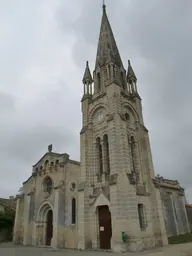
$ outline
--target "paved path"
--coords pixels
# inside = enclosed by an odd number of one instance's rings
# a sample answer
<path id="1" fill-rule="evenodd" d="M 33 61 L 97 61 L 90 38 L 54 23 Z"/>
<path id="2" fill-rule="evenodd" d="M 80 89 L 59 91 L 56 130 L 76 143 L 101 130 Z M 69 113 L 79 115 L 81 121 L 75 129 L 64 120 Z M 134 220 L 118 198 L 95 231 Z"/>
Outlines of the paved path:
<path id="1" fill-rule="evenodd" d="M 63 255 L 68 256 L 75 256 L 79 255 L 86 256 L 107 256 L 105 255 L 117 256 L 121 255 L 128 256 L 165 256 L 192 256 L 192 243 L 168 246 L 163 248 L 158 248 L 150 251 L 146 251 L 138 253 L 109 253 L 107 252 L 89 251 L 65 250 L 55 250 L 48 248 L 38 248 L 30 247 L 16 246 L 11 243 L 7 243 L 3 244 L 0 244 L 0 255 L 3 256 L 59 256 Z"/>

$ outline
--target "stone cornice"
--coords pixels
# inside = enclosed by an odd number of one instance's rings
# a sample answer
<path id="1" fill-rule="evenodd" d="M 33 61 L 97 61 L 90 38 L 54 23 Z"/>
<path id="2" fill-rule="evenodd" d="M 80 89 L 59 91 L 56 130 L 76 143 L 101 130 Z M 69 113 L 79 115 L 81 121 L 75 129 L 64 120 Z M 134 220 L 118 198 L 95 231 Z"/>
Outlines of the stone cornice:
<path id="1" fill-rule="evenodd" d="M 93 103 L 98 100 L 106 96 L 108 94 L 105 92 L 103 92 L 99 94 L 95 94 L 92 99 L 91 102 L 92 103 Z"/>

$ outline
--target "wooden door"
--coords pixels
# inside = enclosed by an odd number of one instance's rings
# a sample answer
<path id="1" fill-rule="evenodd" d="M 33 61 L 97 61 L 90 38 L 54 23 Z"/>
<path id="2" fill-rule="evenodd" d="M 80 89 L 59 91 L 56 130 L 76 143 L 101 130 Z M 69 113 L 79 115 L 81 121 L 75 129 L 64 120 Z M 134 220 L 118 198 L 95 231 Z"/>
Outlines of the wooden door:
<path id="1" fill-rule="evenodd" d="M 51 241 L 53 233 L 53 215 L 52 210 L 49 210 L 47 214 L 47 222 L 46 237 L 46 245 L 49 246 L 51 245 Z"/>
<path id="2" fill-rule="evenodd" d="M 111 218 L 111 214 L 109 210 L 108 206 L 100 206 L 98 209 L 99 220 L 99 224 L 100 240 L 100 248 L 103 249 L 111 249 L 111 239 L 112 235 Z"/>

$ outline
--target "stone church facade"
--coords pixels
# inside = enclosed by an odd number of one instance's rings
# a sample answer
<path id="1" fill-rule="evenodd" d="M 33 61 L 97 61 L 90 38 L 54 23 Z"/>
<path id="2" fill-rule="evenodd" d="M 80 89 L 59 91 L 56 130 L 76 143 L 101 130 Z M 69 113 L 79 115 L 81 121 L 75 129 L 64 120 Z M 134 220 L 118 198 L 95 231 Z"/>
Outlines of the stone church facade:
<path id="1" fill-rule="evenodd" d="M 46 154 L 33 166 L 32 175 L 25 181 L 17 199 L 17 204 L 13 239 L 15 243 L 38 246 L 48 245 L 55 248 L 102 249 L 111 249 L 115 251 L 137 251 L 160 245 L 168 245 L 167 236 L 190 232 L 184 202 L 184 191 L 177 181 L 166 180 L 159 176 L 155 177 L 150 146 L 148 131 L 144 124 L 142 111 L 141 98 L 137 89 L 137 79 L 129 60 L 127 72 L 124 68 L 107 15 L 105 4 L 103 10 L 95 68 L 92 76 L 87 62 L 83 78 L 84 92 L 81 102 L 82 106 L 82 128 L 80 132 L 80 162 L 71 160 L 68 154 L 60 154 L 52 152 L 52 146 L 50 145 Z"/>

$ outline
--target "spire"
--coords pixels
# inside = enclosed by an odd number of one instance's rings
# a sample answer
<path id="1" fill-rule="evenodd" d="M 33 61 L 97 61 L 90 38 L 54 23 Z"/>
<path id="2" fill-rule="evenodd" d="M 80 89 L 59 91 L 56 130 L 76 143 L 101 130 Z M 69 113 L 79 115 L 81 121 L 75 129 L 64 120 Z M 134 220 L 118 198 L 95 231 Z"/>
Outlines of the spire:
<path id="1" fill-rule="evenodd" d="M 122 61 L 118 50 L 114 36 L 108 19 L 106 11 L 106 6 L 104 0 L 103 3 L 103 7 L 102 5 L 103 11 L 103 12 L 101 24 L 99 39 L 97 53 L 96 61 L 96 65 L 94 66 L 100 66 L 100 67 L 106 64 L 111 61 L 115 63 L 116 65 L 120 67 L 122 66 L 123 67 Z"/>
<path id="2" fill-rule="evenodd" d="M 88 61 L 86 61 L 86 66 L 84 74 L 82 81 L 84 85 L 84 92 L 82 100 L 83 102 L 86 99 L 91 97 L 92 95 L 92 83 L 93 81 L 89 67 Z"/>
<path id="3" fill-rule="evenodd" d="M 130 60 L 128 60 L 128 66 L 127 77 L 127 81 L 132 80 L 135 82 L 137 81 L 137 79 L 132 67 L 131 64 Z"/>
<path id="4" fill-rule="evenodd" d="M 89 67 L 89 64 L 87 60 L 86 62 L 86 66 L 83 78 L 83 81 L 82 79 L 83 84 L 86 84 L 88 81 L 88 84 L 91 84 L 93 81 Z"/>
<path id="5" fill-rule="evenodd" d="M 135 74 L 131 65 L 130 59 L 129 61 L 128 59 L 128 67 L 127 76 L 128 88 L 128 92 L 133 95 L 132 96 L 136 97 L 135 96 L 141 100 L 141 99 L 138 93 L 137 88 L 137 78 Z"/>

